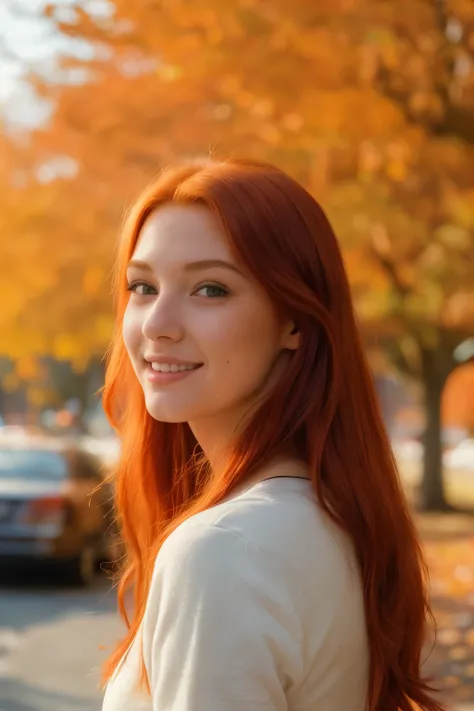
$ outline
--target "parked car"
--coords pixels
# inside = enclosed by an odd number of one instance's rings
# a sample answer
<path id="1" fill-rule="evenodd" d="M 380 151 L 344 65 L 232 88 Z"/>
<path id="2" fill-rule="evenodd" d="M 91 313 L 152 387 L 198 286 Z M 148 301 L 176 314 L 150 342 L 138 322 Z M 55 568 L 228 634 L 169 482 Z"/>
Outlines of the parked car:
<path id="1" fill-rule="evenodd" d="M 94 580 L 99 562 L 117 559 L 123 553 L 113 520 L 111 503 L 112 497 L 110 486 L 103 484 L 100 461 L 74 443 L 41 437 L 28 437 L 20 439 L 0 438 L 0 567 L 31 563 L 54 563 L 78 583 L 86 585 Z"/>
<path id="2" fill-rule="evenodd" d="M 97 457 L 105 466 L 107 468 L 113 467 L 118 461 L 120 453 L 120 442 L 116 436 L 96 437 L 89 435 L 85 435 L 80 438 L 80 446 L 86 451 Z"/>

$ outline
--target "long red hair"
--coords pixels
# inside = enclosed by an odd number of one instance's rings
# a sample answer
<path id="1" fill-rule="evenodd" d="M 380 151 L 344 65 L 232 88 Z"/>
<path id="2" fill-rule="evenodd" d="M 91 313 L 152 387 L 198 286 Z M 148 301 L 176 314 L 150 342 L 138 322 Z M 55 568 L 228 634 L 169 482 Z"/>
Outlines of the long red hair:
<path id="1" fill-rule="evenodd" d="M 120 436 L 122 451 L 116 475 L 116 509 L 127 551 L 127 562 L 118 586 L 119 606 L 129 630 L 104 667 L 104 682 L 109 678 L 134 639 L 144 614 L 155 558 L 166 537 L 185 519 L 221 501 L 259 462 L 267 460 L 284 440 L 292 440 L 310 467 L 312 482 L 322 509 L 352 538 L 362 575 L 371 664 L 367 711 L 410 711 L 417 706 L 425 711 L 443 711 L 419 672 L 430 610 L 426 566 L 382 420 L 354 314 L 349 285 L 337 240 L 322 208 L 307 191 L 279 169 L 265 164 L 238 160 L 204 161 L 168 167 L 143 193 L 128 215 L 117 259 L 116 282 L 116 330 L 108 356 L 104 401 L 107 415 Z M 237 444 L 225 472 L 213 477 L 188 425 L 157 422 L 147 412 L 141 387 L 132 369 L 122 338 L 122 321 L 127 302 L 126 268 L 143 224 L 152 211 L 168 201 L 204 204 L 220 218 L 235 254 L 262 284 L 280 312 L 293 315 L 302 340 L 281 380 L 252 417 Z M 125 600 L 128 591 L 133 592 L 133 612 L 129 617 Z"/>

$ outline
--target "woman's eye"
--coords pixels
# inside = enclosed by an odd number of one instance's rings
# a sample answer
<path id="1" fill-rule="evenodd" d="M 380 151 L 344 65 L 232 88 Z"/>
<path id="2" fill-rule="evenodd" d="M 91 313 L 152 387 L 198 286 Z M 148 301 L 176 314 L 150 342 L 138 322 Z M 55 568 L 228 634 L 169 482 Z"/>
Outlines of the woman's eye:
<path id="1" fill-rule="evenodd" d="M 156 293 L 156 289 L 152 286 L 143 282 L 135 282 L 127 286 L 127 290 L 133 293 L 144 296 L 149 295 Z"/>
<path id="2" fill-rule="evenodd" d="M 221 286 L 217 284 L 208 284 L 200 286 L 195 293 L 199 295 L 199 292 L 205 292 L 204 295 L 208 298 L 215 298 L 227 296 L 229 294 L 228 290 Z"/>

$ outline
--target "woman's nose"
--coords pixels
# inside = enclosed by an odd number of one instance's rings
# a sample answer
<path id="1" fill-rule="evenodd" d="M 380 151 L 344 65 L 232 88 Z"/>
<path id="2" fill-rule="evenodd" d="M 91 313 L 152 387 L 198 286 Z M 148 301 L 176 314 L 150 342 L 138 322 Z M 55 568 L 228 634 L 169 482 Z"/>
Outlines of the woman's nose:
<path id="1" fill-rule="evenodd" d="M 142 332 L 145 337 L 151 340 L 157 340 L 161 338 L 166 338 L 175 341 L 181 340 L 184 334 L 183 324 L 175 305 L 171 304 L 169 300 L 163 300 L 158 297 L 151 306 L 143 322 L 142 328 Z"/>

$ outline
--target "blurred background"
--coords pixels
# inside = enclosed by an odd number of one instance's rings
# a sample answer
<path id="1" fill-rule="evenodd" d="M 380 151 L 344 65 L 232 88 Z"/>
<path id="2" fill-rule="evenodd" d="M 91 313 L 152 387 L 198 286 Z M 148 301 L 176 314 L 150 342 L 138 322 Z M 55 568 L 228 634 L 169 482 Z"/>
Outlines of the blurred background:
<path id="1" fill-rule="evenodd" d="M 105 419 L 100 400 L 105 354 L 113 326 L 111 275 L 117 235 L 127 206 L 164 163 L 179 157 L 244 155 L 276 163 L 304 184 L 326 208 L 341 241 L 362 330 L 386 423 L 430 565 L 432 599 L 438 627 L 437 642 L 426 649 L 426 671 L 435 674 L 451 711 L 474 709 L 474 186 L 474 0 L 67 0 L 49 3 L 38 0 L 0 0 L 0 711 L 99 711 L 98 666 L 122 630 L 115 612 L 115 594 L 100 566 L 123 554 L 111 514 L 111 484 L 99 487 L 112 469 L 120 448 Z"/>

